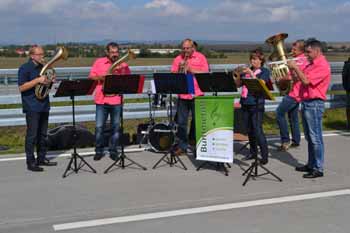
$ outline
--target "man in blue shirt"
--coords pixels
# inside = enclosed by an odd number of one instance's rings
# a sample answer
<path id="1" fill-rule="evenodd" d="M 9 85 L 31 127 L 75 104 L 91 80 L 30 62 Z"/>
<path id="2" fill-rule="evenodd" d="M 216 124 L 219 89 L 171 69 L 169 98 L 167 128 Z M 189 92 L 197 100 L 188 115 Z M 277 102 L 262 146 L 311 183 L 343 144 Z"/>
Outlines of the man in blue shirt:
<path id="1" fill-rule="evenodd" d="M 35 86 L 39 84 L 46 84 L 48 81 L 46 76 L 39 76 L 40 72 L 43 66 L 44 49 L 39 46 L 34 46 L 30 48 L 29 53 L 30 58 L 27 63 L 23 64 L 19 69 L 18 74 L 18 84 L 23 106 L 23 112 L 26 116 L 26 123 L 27 127 L 25 141 L 25 151 L 26 155 L 27 169 L 32 171 L 39 172 L 45 170 L 41 166 L 54 166 L 58 164 L 55 162 L 46 161 L 46 155 L 47 147 L 46 142 L 48 125 L 48 121 L 50 105 L 49 98 L 48 96 L 42 100 L 39 100 L 35 95 Z M 34 147 L 36 147 L 37 155 L 37 160 L 34 156 Z"/>

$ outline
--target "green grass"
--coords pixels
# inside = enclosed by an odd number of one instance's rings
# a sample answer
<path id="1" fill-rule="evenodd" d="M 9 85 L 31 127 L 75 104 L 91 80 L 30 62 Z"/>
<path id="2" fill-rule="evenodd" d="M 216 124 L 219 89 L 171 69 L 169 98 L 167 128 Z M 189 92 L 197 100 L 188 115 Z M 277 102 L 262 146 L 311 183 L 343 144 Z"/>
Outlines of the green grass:
<path id="1" fill-rule="evenodd" d="M 0 145 L 9 147 L 9 149 L 5 151 L 0 151 L 0 154 L 20 153 L 24 152 L 24 142 L 26 126 L 14 126 L 12 127 L 1 127 L 0 130 L 1 131 L 0 138 Z M 345 108 L 341 108 L 337 109 L 326 109 L 323 119 L 323 130 L 344 130 L 346 127 L 346 123 Z M 279 130 L 276 123 L 275 113 L 270 113 L 265 113 L 263 126 L 264 130 L 267 135 L 279 135 Z M 137 130 L 137 126 L 141 123 L 146 123 L 149 119 L 137 119 L 133 120 L 125 120 L 124 125 L 124 132 L 128 132 L 130 135 L 135 134 Z M 94 133 L 95 123 L 93 122 L 88 122 L 80 124 L 87 127 L 90 132 Z M 167 120 L 164 118 L 162 119 L 156 119 L 157 122 L 164 122 Z M 48 128 L 53 128 L 59 125 L 56 124 L 50 124 Z M 301 128 L 302 131 L 302 125 Z"/>

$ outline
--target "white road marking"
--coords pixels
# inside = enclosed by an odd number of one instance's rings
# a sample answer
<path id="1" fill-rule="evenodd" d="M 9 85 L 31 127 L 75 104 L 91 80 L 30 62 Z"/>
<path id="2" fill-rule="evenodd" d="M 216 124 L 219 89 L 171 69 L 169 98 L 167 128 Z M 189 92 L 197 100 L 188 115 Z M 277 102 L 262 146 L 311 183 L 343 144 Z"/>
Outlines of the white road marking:
<path id="1" fill-rule="evenodd" d="M 186 215 L 206 213 L 218 211 L 232 210 L 233 209 L 250 207 L 283 203 L 320 198 L 332 197 L 337 196 L 346 195 L 350 195 L 350 189 L 341 190 L 315 193 L 299 195 L 288 196 L 275 198 L 265 199 L 250 201 L 217 205 L 195 208 L 184 209 L 151 213 L 135 215 L 100 219 L 67 223 L 52 225 L 55 231 L 67 230 L 90 227 L 93 227 L 105 225 L 130 222 L 156 219 Z"/>

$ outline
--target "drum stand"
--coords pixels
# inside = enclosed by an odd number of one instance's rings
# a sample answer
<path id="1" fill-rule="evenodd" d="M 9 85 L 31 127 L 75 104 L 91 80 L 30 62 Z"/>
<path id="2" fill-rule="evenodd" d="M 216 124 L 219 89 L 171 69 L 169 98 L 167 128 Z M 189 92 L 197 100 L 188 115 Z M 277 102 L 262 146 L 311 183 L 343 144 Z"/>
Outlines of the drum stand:
<path id="1" fill-rule="evenodd" d="M 163 161 L 170 165 L 170 167 L 173 167 L 175 163 L 179 162 L 184 170 L 187 170 L 187 168 L 177 154 L 176 156 L 173 150 L 173 146 L 171 146 L 171 147 L 156 163 L 153 167 L 154 170 L 158 165 L 159 165 L 161 161 Z M 175 124 L 172 119 L 172 94 L 170 94 L 170 101 L 169 108 L 170 112 L 169 117 L 169 124 L 171 128 L 172 129 L 173 129 Z"/>

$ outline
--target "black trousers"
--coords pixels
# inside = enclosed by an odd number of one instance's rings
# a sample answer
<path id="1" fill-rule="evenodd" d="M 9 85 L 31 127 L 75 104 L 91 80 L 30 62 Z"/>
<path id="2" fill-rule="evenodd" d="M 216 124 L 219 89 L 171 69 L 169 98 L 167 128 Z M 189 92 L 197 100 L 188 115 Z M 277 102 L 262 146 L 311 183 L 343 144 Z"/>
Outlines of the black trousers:
<path id="1" fill-rule="evenodd" d="M 258 107 L 255 105 L 242 105 L 242 108 L 244 116 L 244 120 L 246 124 L 246 126 L 248 130 L 248 135 L 250 147 L 250 154 L 254 156 L 256 156 L 258 152 L 257 146 L 261 147 L 260 148 L 261 154 L 262 159 L 267 159 L 268 157 L 268 147 L 266 138 L 263 130 L 262 123 L 263 125 L 264 105 L 259 103 Z"/>
<path id="2" fill-rule="evenodd" d="M 25 141 L 25 149 L 27 164 L 33 164 L 36 162 L 40 162 L 45 160 L 47 149 L 47 136 L 48 122 L 49 112 L 26 112 L 26 121 L 27 127 Z M 36 148 L 37 156 L 37 160 L 35 159 L 34 152 L 35 146 Z"/>

